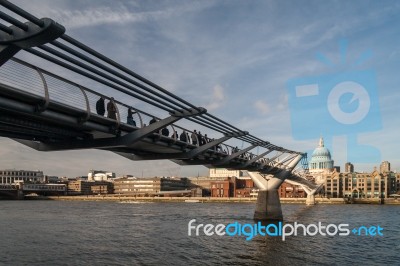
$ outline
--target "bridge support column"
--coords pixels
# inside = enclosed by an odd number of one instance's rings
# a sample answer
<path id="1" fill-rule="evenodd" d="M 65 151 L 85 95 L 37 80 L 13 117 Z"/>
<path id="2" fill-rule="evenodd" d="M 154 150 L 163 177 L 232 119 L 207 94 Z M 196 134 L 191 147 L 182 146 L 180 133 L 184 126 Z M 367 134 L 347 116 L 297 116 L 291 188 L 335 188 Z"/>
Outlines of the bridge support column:
<path id="1" fill-rule="evenodd" d="M 256 207 L 254 215 L 254 220 L 261 221 L 270 221 L 283 220 L 283 217 L 278 190 L 280 186 L 284 181 L 288 175 L 290 175 L 293 169 L 301 159 L 303 155 L 297 155 L 289 164 L 275 175 L 263 175 L 258 172 L 248 172 L 255 185 L 259 188 L 259 192 L 257 200 Z"/>
<path id="2" fill-rule="evenodd" d="M 265 191 L 259 191 L 254 216 L 254 220 L 260 221 L 273 220 L 283 220 L 283 216 L 281 207 L 280 200 L 277 189 L 271 189 L 273 190 Z"/>
<path id="3" fill-rule="evenodd" d="M 310 193 L 311 194 L 307 194 L 306 205 L 315 205 L 315 195 Z"/>
<path id="4" fill-rule="evenodd" d="M 322 185 L 319 185 L 318 187 L 312 190 L 304 186 L 303 187 L 303 188 L 307 195 L 306 201 L 306 205 L 315 205 L 315 195 L 322 187 Z"/>
<path id="5" fill-rule="evenodd" d="M 278 191 L 279 187 L 284 181 L 271 175 L 265 177 L 258 173 L 250 172 L 248 173 L 256 185 L 259 189 L 257 201 L 254 216 L 254 220 L 260 221 L 277 220 L 282 220 L 283 218 L 281 206 Z"/>
<path id="6" fill-rule="evenodd" d="M 19 200 L 23 200 L 24 198 L 24 194 L 22 190 L 20 189 L 18 189 L 17 192 L 17 198 L 15 199 Z"/>

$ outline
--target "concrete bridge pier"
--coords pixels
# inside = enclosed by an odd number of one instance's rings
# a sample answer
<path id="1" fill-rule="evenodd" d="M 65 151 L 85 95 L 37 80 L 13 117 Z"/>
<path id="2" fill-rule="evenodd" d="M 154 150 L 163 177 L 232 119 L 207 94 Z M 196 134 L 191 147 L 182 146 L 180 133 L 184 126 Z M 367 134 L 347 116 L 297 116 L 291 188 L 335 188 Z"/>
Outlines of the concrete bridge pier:
<path id="1" fill-rule="evenodd" d="M 303 187 L 303 188 L 307 195 L 306 201 L 306 205 L 314 205 L 316 204 L 315 199 L 315 194 L 319 191 L 322 186 L 323 185 L 321 185 L 316 188 L 312 190 L 304 186 Z"/>
<path id="2" fill-rule="evenodd" d="M 19 189 L 17 191 L 17 197 L 16 195 L 17 200 L 23 200 L 25 196 L 23 190 Z"/>
<path id="3" fill-rule="evenodd" d="M 259 190 L 254 216 L 254 220 L 260 221 L 269 220 L 283 220 L 281 205 L 279 196 L 278 191 L 279 186 L 283 183 L 283 180 L 277 178 L 270 175 L 265 178 L 259 173 L 248 173 L 254 181 L 257 180 L 261 183 L 262 182 L 266 184 L 264 189 L 255 182 Z"/>
<path id="4" fill-rule="evenodd" d="M 306 203 L 306 205 L 315 205 L 315 195 L 313 194 L 307 194 Z"/>
<path id="5" fill-rule="evenodd" d="M 274 176 L 272 175 L 263 175 L 258 172 L 249 172 L 250 176 L 259 190 L 255 211 L 254 216 L 254 220 L 261 221 L 270 221 L 283 220 L 283 216 L 278 191 L 278 189 L 288 175 L 290 175 L 293 169 L 301 159 L 303 155 L 298 155 L 291 163 Z"/>

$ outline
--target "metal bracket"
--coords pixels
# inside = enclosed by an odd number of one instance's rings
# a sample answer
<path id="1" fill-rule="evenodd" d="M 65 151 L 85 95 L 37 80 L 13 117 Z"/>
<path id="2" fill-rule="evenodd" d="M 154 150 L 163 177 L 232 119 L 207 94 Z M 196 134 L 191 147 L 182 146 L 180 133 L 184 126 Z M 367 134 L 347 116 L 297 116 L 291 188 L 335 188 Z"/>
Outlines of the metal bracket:
<path id="1" fill-rule="evenodd" d="M 257 144 L 254 144 L 244 149 L 240 150 L 239 151 L 232 154 L 217 162 L 213 163 L 215 165 L 222 165 L 228 163 L 232 160 L 236 158 L 250 150 L 253 149 L 258 146 L 258 142 Z"/>
<path id="2" fill-rule="evenodd" d="M 286 158 L 280 162 L 275 165 L 274 166 L 276 167 L 280 165 L 284 166 L 285 167 L 293 161 L 298 155 L 296 154 L 292 155 L 294 154 L 289 155 L 287 158 Z"/>
<path id="3" fill-rule="evenodd" d="M 196 148 L 186 153 L 188 158 L 193 158 L 198 155 L 203 153 L 209 149 L 210 149 L 215 146 L 216 146 L 221 143 L 225 142 L 225 141 L 234 137 L 240 137 L 249 134 L 248 132 L 234 132 L 230 133 L 226 133 L 224 134 L 225 136 L 219 139 L 215 140 L 214 140 Z"/>
<path id="4" fill-rule="evenodd" d="M 42 18 L 43 25 L 44 26 L 40 27 L 33 23 L 29 22 L 23 23 L 27 26 L 26 30 L 21 29 L 16 26 L 12 25 L 8 27 L 12 32 L 12 35 L 4 32 L 0 32 L 0 66 L 2 65 L 22 49 L 33 47 L 45 44 L 52 41 L 56 39 L 65 33 L 65 28 L 61 25 L 48 18 Z"/>
<path id="5" fill-rule="evenodd" d="M 89 120 L 91 113 L 90 105 L 89 100 L 87 94 L 83 88 L 81 87 L 83 86 L 79 86 L 79 88 L 81 91 L 84 97 L 86 105 L 86 113 L 85 117 L 81 117 L 79 120 L 79 121 L 81 124 Z"/>
<path id="6" fill-rule="evenodd" d="M 152 133 L 157 132 L 163 128 L 185 117 L 192 116 L 200 115 L 207 111 L 203 108 L 198 108 L 201 110 L 199 111 L 193 108 L 188 111 L 182 111 L 180 115 L 174 115 L 171 111 L 171 116 L 164 119 L 158 121 L 147 126 L 125 135 L 120 138 L 121 143 L 122 143 L 127 146 L 129 146 L 138 141 L 142 139 Z"/>
<path id="7" fill-rule="evenodd" d="M 181 117 L 183 118 L 197 116 L 205 113 L 208 111 L 204 108 L 202 107 L 198 107 L 195 109 L 196 108 L 192 108 L 188 110 L 172 111 L 170 113 L 171 116 L 177 117 Z"/>
<path id="8" fill-rule="evenodd" d="M 136 154 L 123 152 L 113 151 L 115 153 L 119 155 L 134 161 L 147 160 L 159 160 L 184 159 L 188 159 L 185 157 L 185 153 L 178 153 L 158 154 L 148 154 L 138 155 Z"/>
<path id="9" fill-rule="evenodd" d="M 269 150 L 265 152 L 260 154 L 261 155 L 256 156 L 248 161 L 244 164 L 243 163 L 243 167 L 246 167 L 250 165 L 258 160 L 262 158 L 266 155 L 272 152 L 274 150 Z"/>
<path id="10" fill-rule="evenodd" d="M 49 104 L 49 92 L 47 83 L 45 78 L 43 74 L 39 69 L 40 68 L 36 67 L 36 71 L 37 71 L 42 81 L 44 89 L 45 102 L 42 104 L 38 104 L 37 108 L 36 106 L 36 111 L 38 112 L 42 112 L 46 110 Z"/>
<path id="11" fill-rule="evenodd" d="M 285 153 L 283 152 L 279 152 L 274 156 L 272 157 L 267 159 L 267 161 L 260 166 L 260 169 L 264 168 L 265 166 L 269 166 L 269 163 L 279 157 L 283 154 Z"/>

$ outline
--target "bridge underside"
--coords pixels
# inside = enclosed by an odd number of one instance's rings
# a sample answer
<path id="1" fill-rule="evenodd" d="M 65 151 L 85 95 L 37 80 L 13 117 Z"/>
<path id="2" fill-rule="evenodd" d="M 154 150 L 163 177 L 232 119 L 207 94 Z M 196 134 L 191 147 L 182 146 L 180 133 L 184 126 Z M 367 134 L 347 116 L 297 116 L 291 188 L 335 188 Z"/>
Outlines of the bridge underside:
<path id="1" fill-rule="evenodd" d="M 111 151 L 132 160 L 151 160 L 168 159 L 183 165 L 204 165 L 210 167 L 220 167 L 256 171 L 266 171 L 272 173 L 281 171 L 280 167 L 274 167 L 273 162 L 266 164 L 256 161 L 249 164 L 249 159 L 241 156 L 234 156 L 215 150 L 212 146 L 209 148 L 195 145 L 159 134 L 159 129 L 165 125 L 160 124 L 159 128 L 155 127 L 147 132 L 140 133 L 151 126 L 140 128 L 122 123 L 117 125 L 115 120 L 92 113 L 84 122 L 81 118 L 88 114 L 83 111 L 59 102 L 51 101 L 44 111 L 38 111 L 40 104 L 44 101 L 41 97 L 0 83 L 0 136 L 8 137 L 39 151 L 53 151 L 94 148 Z"/>

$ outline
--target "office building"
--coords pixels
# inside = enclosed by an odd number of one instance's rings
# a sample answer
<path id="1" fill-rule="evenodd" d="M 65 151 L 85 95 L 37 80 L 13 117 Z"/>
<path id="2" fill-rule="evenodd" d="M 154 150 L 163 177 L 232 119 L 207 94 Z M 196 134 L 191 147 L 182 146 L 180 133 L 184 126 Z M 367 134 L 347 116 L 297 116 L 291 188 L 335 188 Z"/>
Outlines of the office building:
<path id="1" fill-rule="evenodd" d="M 119 194 L 130 194 L 153 195 L 160 192 L 165 191 L 174 191 L 185 190 L 189 188 L 189 183 L 187 178 L 157 178 L 159 177 L 151 178 L 118 178 L 114 180 L 114 193 Z"/>
<path id="2" fill-rule="evenodd" d="M 67 190 L 68 195 L 90 195 L 105 194 L 109 194 L 113 193 L 113 185 L 111 182 L 103 181 L 92 181 L 78 180 L 74 180 L 72 181 L 68 181 L 68 185 Z"/>
<path id="3" fill-rule="evenodd" d="M 388 161 L 383 161 L 380 166 L 380 173 L 390 172 L 391 169 L 390 164 Z"/>
<path id="4" fill-rule="evenodd" d="M 116 178 L 116 177 L 115 173 L 101 170 L 90 170 L 88 174 L 87 179 L 89 181 L 110 181 Z"/>
<path id="5" fill-rule="evenodd" d="M 26 183 L 44 183 L 45 181 L 45 176 L 44 176 L 42 171 L 38 171 L 38 170 L 34 171 L 28 170 L 21 170 L 10 169 L 6 170 L 0 170 L 0 180 L 1 184 L 5 184 Z"/>
<path id="6" fill-rule="evenodd" d="M 343 172 L 348 173 L 353 173 L 354 171 L 354 166 L 351 162 L 347 162 L 345 165 L 345 171 Z"/>
<path id="7" fill-rule="evenodd" d="M 242 172 L 243 171 L 237 170 L 230 170 L 223 168 L 210 168 L 209 171 L 209 176 L 210 178 L 221 177 L 233 177 L 233 176 L 237 177 L 241 176 Z"/>

